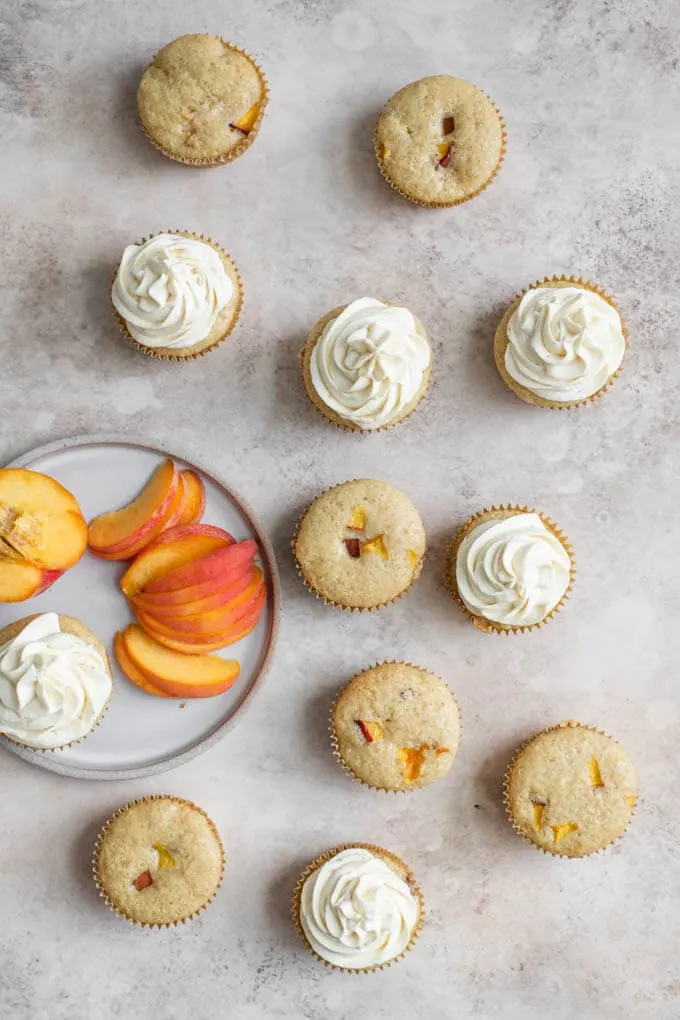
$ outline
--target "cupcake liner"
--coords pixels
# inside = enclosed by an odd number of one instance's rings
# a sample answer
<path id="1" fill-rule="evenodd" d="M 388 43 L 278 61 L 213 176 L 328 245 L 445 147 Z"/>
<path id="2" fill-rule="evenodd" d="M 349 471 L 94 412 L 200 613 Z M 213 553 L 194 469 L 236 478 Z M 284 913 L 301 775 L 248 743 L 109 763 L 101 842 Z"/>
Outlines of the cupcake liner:
<path id="1" fill-rule="evenodd" d="M 612 296 L 602 287 L 581 277 L 562 275 L 554 275 L 537 281 L 527 287 L 514 297 L 503 316 L 496 330 L 494 338 L 494 358 L 497 369 L 507 387 L 523 401 L 532 405 L 553 410 L 570 410 L 596 401 L 610 388 L 621 373 L 625 359 L 625 353 L 622 363 L 599 390 L 587 397 L 579 400 L 565 402 L 551 401 L 535 394 L 515 381 L 505 369 L 505 352 L 508 345 L 507 326 L 510 318 L 525 295 L 533 289 L 553 285 L 577 286 L 595 293 L 616 310 L 620 318 L 626 353 L 629 349 L 629 330 L 622 316 L 618 305 Z"/>
<path id="2" fill-rule="evenodd" d="M 487 94 L 483 93 L 493 107 L 499 119 L 501 130 L 501 147 L 497 164 L 488 179 L 478 188 L 464 198 L 443 202 L 427 202 L 413 196 L 399 187 L 389 176 L 385 168 L 379 149 L 377 134 L 377 120 L 374 129 L 373 139 L 376 161 L 381 174 L 390 187 L 408 201 L 421 207 L 434 209 L 449 208 L 463 204 L 475 198 L 488 188 L 498 174 L 504 161 L 507 150 L 507 135 L 505 123 L 500 111 Z"/>
<path id="3" fill-rule="evenodd" d="M 150 144 L 168 158 L 185 165 L 207 168 L 224 165 L 231 162 L 243 154 L 253 143 L 258 134 L 268 102 L 270 93 L 269 84 L 265 74 L 260 66 L 250 53 L 219 36 L 214 36 L 229 49 L 246 57 L 256 69 L 262 86 L 262 98 L 259 111 L 253 126 L 238 144 L 226 153 L 216 157 L 203 159 L 179 156 L 160 145 L 147 131 L 138 114 L 137 119 L 140 128 Z M 152 59 L 151 63 L 157 58 L 157 52 Z"/>
<path id="4" fill-rule="evenodd" d="M 343 973 L 362 974 L 386 969 L 405 957 L 413 947 L 422 931 L 425 907 L 422 892 L 410 868 L 397 855 L 373 844 L 365 843 L 345 843 L 323 853 L 307 866 L 298 880 L 292 898 L 291 914 L 294 925 L 306 949 L 329 969 Z M 417 921 L 407 945 L 401 953 L 384 963 L 364 968 L 343 968 L 327 961 L 317 954 L 308 941 L 300 921 L 299 912 L 302 889 L 307 878 L 318 868 L 342 851 L 353 848 L 364 849 L 379 857 L 395 864 L 401 874 L 402 870 L 406 872 L 405 879 L 418 902 L 419 909 Z"/>
<path id="5" fill-rule="evenodd" d="M 636 795 L 635 803 L 631 809 L 630 820 L 621 834 L 617 837 L 596 850 L 576 856 L 556 853 L 539 845 L 529 838 L 517 824 L 512 814 L 510 803 L 509 788 L 510 777 L 514 766 L 521 753 L 532 741 L 543 734 L 566 728 L 582 728 L 609 738 L 622 747 L 621 743 L 604 730 L 573 720 L 564 720 L 563 722 L 544 728 L 523 742 L 515 751 L 505 771 L 503 786 L 503 802 L 506 815 L 514 831 L 529 845 L 539 852 L 564 860 L 577 860 L 600 854 L 619 841 L 628 830 L 637 809 L 639 794 Z"/>
<path id="6" fill-rule="evenodd" d="M 485 633 L 506 634 L 529 632 L 540 628 L 557 615 L 570 596 L 576 575 L 575 561 L 573 550 L 567 538 L 558 526 L 548 516 L 526 506 L 504 504 L 498 506 L 494 505 L 473 515 L 459 528 L 449 549 L 446 561 L 446 584 L 450 594 L 468 618 L 477 628 Z M 534 624 L 522 626 L 503 626 L 473 613 L 468 609 L 459 593 L 455 578 L 457 553 L 463 539 L 471 529 L 479 523 L 489 514 L 497 512 L 520 513 L 536 513 L 543 523 L 565 548 L 570 560 L 570 582 L 561 599 L 542 621 Z"/>
<path id="7" fill-rule="evenodd" d="M 24 750 L 46 754 L 50 754 L 59 751 L 65 751 L 74 746 L 83 743 L 100 725 L 109 708 L 115 687 L 115 681 L 110 658 L 105 647 L 98 639 L 96 644 L 87 638 L 83 638 L 100 652 L 108 669 L 112 684 L 112 691 L 91 728 L 86 734 L 67 743 L 58 745 L 54 747 L 39 747 L 27 743 L 0 731 L 0 738 Z M 33 614 L 3 628 L 1 634 L 20 623 L 25 626 L 38 616 L 43 614 Z M 58 614 L 62 620 L 65 614 Z M 85 627 L 92 636 L 97 637 Z"/>
<path id="8" fill-rule="evenodd" d="M 327 423 L 342 431 L 356 434 L 369 435 L 394 429 L 399 425 L 411 418 L 427 395 L 432 381 L 432 369 L 434 361 L 434 351 L 429 336 L 418 319 L 414 316 L 416 323 L 422 327 L 427 338 L 431 354 L 430 364 L 428 368 L 426 382 L 419 394 L 412 402 L 413 406 L 394 421 L 373 429 L 364 429 L 344 419 L 329 408 L 314 394 L 309 371 L 309 364 L 312 352 L 325 326 L 348 306 L 343 305 L 326 314 L 314 326 L 299 353 L 300 363 L 306 395 L 313 409 Z"/>
<path id="9" fill-rule="evenodd" d="M 406 595 L 421 574 L 427 551 L 427 544 L 417 569 L 407 587 L 392 598 L 375 606 L 365 607 L 348 606 L 336 601 L 327 598 L 318 592 L 309 582 L 304 574 L 297 558 L 295 550 L 299 531 L 305 517 L 315 500 L 305 508 L 298 519 L 291 545 L 295 567 L 298 575 L 307 589 L 319 600 L 326 604 L 350 613 L 377 612 L 382 608 L 398 601 Z M 345 481 L 329 487 L 321 492 L 315 499 L 329 492 L 346 484 Z M 358 479 L 349 479 L 347 481 L 354 481 Z"/>
<path id="10" fill-rule="evenodd" d="M 218 347 L 229 337 L 238 323 L 242 312 L 244 297 L 243 281 L 239 270 L 231 255 L 224 250 L 220 245 L 205 235 L 177 229 L 172 229 L 153 233 L 134 242 L 135 245 L 141 245 L 161 233 L 168 233 L 195 239 L 211 246 L 228 262 L 234 274 L 237 293 L 237 301 L 231 322 L 223 335 L 202 349 L 185 348 L 185 353 L 180 353 L 180 348 L 175 354 L 168 348 L 149 348 L 139 343 L 129 332 L 125 321 L 112 304 L 113 313 L 120 331 L 126 342 L 147 357 L 166 362 L 183 362 L 193 360 L 204 356 Z M 118 269 L 113 272 L 112 285 L 116 278 Z"/>
<path id="11" fill-rule="evenodd" d="M 135 927 L 151 929 L 158 929 L 176 927 L 199 916 L 214 899 L 223 881 L 226 859 L 221 838 L 214 823 L 208 814 L 195 804 L 189 800 L 172 795 L 162 795 L 156 794 L 136 799 L 119 808 L 106 822 L 100 831 L 96 840 L 92 858 L 92 875 L 99 894 L 112 912 Z M 118 907 L 109 897 L 100 882 L 98 870 L 99 856 L 104 837 L 112 822 L 135 805 L 156 800 L 171 801 L 188 806 L 204 816 L 217 840 L 221 851 L 221 872 L 219 880 L 214 892 L 204 904 L 192 913 L 173 922 L 143 922 L 131 917 Z"/>
<path id="12" fill-rule="evenodd" d="M 459 741 L 456 754 L 460 745 L 463 728 L 460 706 L 455 694 L 441 677 L 431 671 L 406 660 L 385 659 L 368 666 L 353 675 L 336 696 L 331 703 L 329 719 L 329 728 L 331 751 L 337 762 L 353 781 L 370 789 L 386 794 L 409 794 L 423 788 L 412 785 L 398 789 L 390 789 L 369 783 L 356 774 L 345 761 L 340 751 L 334 720 L 336 706 L 347 688 L 356 678 L 371 669 L 383 665 L 405 665 L 429 673 L 442 681 L 453 698 L 458 712 L 459 726 Z"/>

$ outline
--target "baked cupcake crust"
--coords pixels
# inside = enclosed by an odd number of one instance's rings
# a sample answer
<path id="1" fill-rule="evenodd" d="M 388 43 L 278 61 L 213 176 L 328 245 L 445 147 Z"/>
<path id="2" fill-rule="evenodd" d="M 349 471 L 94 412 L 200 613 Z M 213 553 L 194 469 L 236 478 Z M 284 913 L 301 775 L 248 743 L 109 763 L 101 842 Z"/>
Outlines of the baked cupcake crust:
<path id="1" fill-rule="evenodd" d="M 629 825 L 637 798 L 638 782 L 635 766 L 623 748 L 611 737 L 596 729 L 570 721 L 541 732 L 519 748 L 507 770 L 505 796 L 507 811 L 514 826 L 527 840 L 539 848 L 557 856 L 582 857 L 598 851 L 618 839 Z"/>
<path id="2" fill-rule="evenodd" d="M 141 124 L 150 141 L 166 155 L 184 163 L 210 165 L 230 161 L 247 149 L 254 141 L 266 107 L 268 92 L 265 78 L 255 61 L 242 50 L 218 37 L 205 34 L 189 34 L 178 38 L 159 51 L 144 72 L 138 86 L 137 101 Z M 237 127 L 241 122 L 248 130 Z"/>
<path id="3" fill-rule="evenodd" d="M 378 164 L 387 181 L 405 198 L 426 206 L 452 206 L 469 200 L 486 187 L 496 175 L 504 156 L 505 132 L 502 118 L 491 100 L 477 87 L 461 79 L 446 75 L 434 75 L 406 85 L 389 99 L 378 119 L 375 131 L 375 147 Z"/>
<path id="4" fill-rule="evenodd" d="M 361 479 L 343 483 L 325 491 L 314 500 L 300 521 L 293 543 L 294 554 L 303 580 L 319 596 L 326 601 L 347 609 L 365 609 L 378 608 L 403 594 L 420 573 L 426 548 L 425 530 L 418 511 L 406 494 L 383 481 Z"/>
<path id="5" fill-rule="evenodd" d="M 333 748 L 341 764 L 359 781 L 378 790 L 405 791 L 428 785 L 444 777 L 451 768 L 460 741 L 460 715 L 455 697 L 440 678 L 426 670 L 404 662 L 385 662 L 357 674 L 338 696 L 332 708 L 331 725 Z"/>

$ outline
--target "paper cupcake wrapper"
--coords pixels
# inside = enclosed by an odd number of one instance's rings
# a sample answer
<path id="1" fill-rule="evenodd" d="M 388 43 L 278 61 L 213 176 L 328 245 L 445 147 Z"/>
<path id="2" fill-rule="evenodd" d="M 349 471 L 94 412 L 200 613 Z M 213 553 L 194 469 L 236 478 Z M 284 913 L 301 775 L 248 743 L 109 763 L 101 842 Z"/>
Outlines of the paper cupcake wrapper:
<path id="1" fill-rule="evenodd" d="M 513 505 L 495 505 L 473 515 L 459 528 L 449 549 L 446 562 L 446 585 L 451 595 L 471 622 L 480 630 L 486 633 L 506 634 L 521 633 L 539 629 L 557 615 L 570 596 L 576 576 L 576 570 L 573 550 L 567 538 L 561 530 L 549 517 L 527 506 Z M 570 560 L 570 579 L 568 587 L 557 605 L 538 623 L 522 626 L 504 626 L 472 613 L 461 598 L 456 582 L 456 560 L 459 547 L 463 539 L 471 529 L 483 521 L 488 515 L 497 512 L 537 514 L 543 523 L 565 548 Z"/>
<path id="2" fill-rule="evenodd" d="M 214 823 L 206 812 L 189 800 L 171 795 L 149 795 L 130 802 L 117 810 L 106 822 L 100 831 L 95 844 L 92 860 L 92 874 L 98 892 L 112 912 L 135 927 L 157 929 L 176 927 L 199 916 L 215 898 L 223 880 L 226 861 L 223 843 Z M 219 880 L 214 891 L 204 904 L 188 915 L 171 922 L 147 922 L 139 921 L 126 913 L 111 900 L 101 883 L 98 869 L 99 857 L 104 838 L 112 822 L 133 806 L 143 803 L 156 800 L 171 801 L 185 805 L 199 812 L 207 821 L 219 844 L 221 855 L 221 871 Z"/>
<path id="3" fill-rule="evenodd" d="M 631 809 L 630 820 L 620 835 L 597 849 L 577 856 L 552 851 L 535 843 L 516 822 L 512 813 L 510 803 L 509 786 L 511 774 L 517 760 L 526 747 L 543 734 L 566 728 L 580 728 L 595 732 L 612 740 L 621 746 L 609 733 L 596 727 L 583 724 L 575 720 L 566 720 L 560 723 L 544 728 L 523 742 L 516 750 L 505 771 L 503 787 L 503 802 L 506 815 L 513 829 L 525 842 L 536 850 L 551 856 L 565 860 L 577 860 L 600 854 L 618 842 L 628 830 L 636 811 L 639 798 L 639 792 L 635 798 L 635 803 Z"/>
<path id="4" fill-rule="evenodd" d="M 517 396 L 525 402 L 536 406 L 553 410 L 570 410 L 593 402 L 598 399 L 610 388 L 621 373 L 625 359 L 625 354 L 621 364 L 600 389 L 586 398 L 568 402 L 551 401 L 535 394 L 515 381 L 508 373 L 505 367 L 505 352 L 508 345 L 507 326 L 510 317 L 516 309 L 522 299 L 529 291 L 541 287 L 565 284 L 577 286 L 590 291 L 598 295 L 616 310 L 620 318 L 626 353 L 629 349 L 629 332 L 616 301 L 606 290 L 597 284 L 579 277 L 563 275 L 555 275 L 535 282 L 516 295 L 510 303 L 497 328 L 494 339 L 494 358 L 497 369 L 507 387 Z"/>
<path id="5" fill-rule="evenodd" d="M 459 741 L 456 750 L 456 755 L 460 747 L 460 741 L 463 729 L 462 716 L 459 703 L 454 693 L 441 677 L 429 670 L 408 661 L 402 660 L 386 659 L 369 666 L 355 674 L 336 696 L 331 703 L 329 721 L 329 729 L 331 748 L 332 753 L 338 763 L 353 781 L 368 788 L 387 794 L 408 794 L 426 788 L 411 785 L 396 789 L 382 787 L 369 783 L 363 779 L 347 764 L 340 751 L 338 738 L 335 726 L 335 710 L 344 692 L 355 679 L 371 669 L 381 665 L 406 665 L 437 677 L 445 684 L 455 703 L 458 712 L 459 726 Z"/>
<path id="6" fill-rule="evenodd" d="M 394 429 L 411 418 L 427 395 L 432 381 L 432 372 L 434 360 L 434 352 L 430 338 L 425 330 L 431 354 L 430 364 L 425 385 L 410 409 L 395 420 L 373 429 L 364 429 L 343 418 L 325 405 L 312 391 L 310 382 L 307 377 L 307 351 L 311 338 L 316 333 L 310 352 L 316 344 L 325 325 L 340 314 L 348 305 L 343 305 L 328 313 L 316 323 L 299 352 L 299 358 L 305 391 L 309 402 L 315 412 L 327 423 L 342 431 L 367 436 Z"/>
<path id="7" fill-rule="evenodd" d="M 500 111 L 487 94 L 483 93 L 493 107 L 499 119 L 501 130 L 501 147 L 497 163 L 491 174 L 485 182 L 473 192 L 463 198 L 442 202 L 427 202 L 416 197 L 400 188 L 390 177 L 386 169 L 380 152 L 377 131 L 378 122 L 376 121 L 373 138 L 376 161 L 381 174 L 390 187 L 405 199 L 413 204 L 426 208 L 436 209 L 441 208 L 449 208 L 463 204 L 475 198 L 488 188 L 498 174 L 504 161 L 507 150 L 507 134 L 505 122 Z"/>
<path id="8" fill-rule="evenodd" d="M 141 344 L 130 334 L 125 320 L 111 303 L 112 310 L 119 329 L 125 340 L 139 352 L 150 358 L 168 362 L 184 362 L 202 357 L 216 349 L 230 336 L 239 321 L 243 307 L 244 293 L 242 277 L 234 259 L 220 245 L 205 235 L 177 229 L 155 232 L 133 243 L 139 246 L 161 233 L 169 233 L 195 239 L 211 246 L 230 264 L 236 283 L 237 301 L 232 318 L 225 332 L 209 345 L 196 351 L 191 347 L 183 349 L 186 353 L 174 352 L 169 348 L 150 348 Z M 113 272 L 112 285 L 116 278 L 118 270 Z"/>
<path id="9" fill-rule="evenodd" d="M 425 906 L 422 892 L 410 868 L 395 854 L 375 845 L 366 843 L 345 843 L 323 853 L 307 866 L 297 882 L 293 895 L 291 913 L 294 925 L 306 949 L 330 970 L 346 973 L 356 974 L 369 973 L 386 969 L 405 957 L 412 948 L 420 935 L 423 927 Z M 408 944 L 402 952 L 387 962 L 364 968 L 347 968 L 336 965 L 327 961 L 314 950 L 308 941 L 300 921 L 300 903 L 303 886 L 309 876 L 322 865 L 342 851 L 353 848 L 364 849 L 383 859 L 396 865 L 399 874 L 405 872 L 405 879 L 418 902 L 418 917 Z"/>
<path id="10" fill-rule="evenodd" d="M 142 123 L 141 117 L 137 116 L 138 123 L 143 133 L 152 146 L 168 158 L 185 165 L 207 168 L 224 165 L 231 162 L 243 154 L 253 143 L 259 131 L 268 102 L 270 93 L 268 80 L 261 67 L 250 53 L 219 36 L 214 36 L 229 49 L 246 57 L 256 69 L 262 86 L 262 98 L 259 111 L 253 126 L 247 135 L 235 146 L 227 152 L 219 156 L 204 159 L 184 157 L 174 153 L 162 146 L 151 136 Z M 152 59 L 151 64 L 156 58 L 157 52 Z"/>
<path id="11" fill-rule="evenodd" d="M 41 747 L 26 743 L 13 736 L 0 731 L 1 738 L 17 747 L 30 751 L 49 754 L 59 751 L 65 751 L 70 748 L 85 741 L 100 725 L 109 708 L 115 687 L 115 683 L 110 658 L 103 644 L 97 639 L 98 644 L 93 646 L 103 655 L 112 683 L 112 691 L 90 730 L 85 734 L 64 744 L 57 745 L 53 747 Z M 40 614 L 34 614 L 7 626 L 0 633 L 0 644 L 4 643 L 2 635 L 6 630 L 19 624 L 27 625 Z M 65 614 L 59 614 L 60 618 Z"/>
<path id="12" fill-rule="evenodd" d="M 392 598 L 373 606 L 365 607 L 349 606 L 325 597 L 315 589 L 307 579 L 297 558 L 296 551 L 296 545 L 301 525 L 314 502 L 322 495 L 346 484 L 346 482 L 342 482 L 323 490 L 302 513 L 298 519 L 291 545 L 295 567 L 298 575 L 307 589 L 319 600 L 325 604 L 351 613 L 375 612 L 398 601 L 406 595 L 421 574 L 427 551 L 427 544 L 424 551 L 419 564 L 408 585 L 400 592 Z M 349 479 L 346 481 L 352 481 L 357 479 Z"/>

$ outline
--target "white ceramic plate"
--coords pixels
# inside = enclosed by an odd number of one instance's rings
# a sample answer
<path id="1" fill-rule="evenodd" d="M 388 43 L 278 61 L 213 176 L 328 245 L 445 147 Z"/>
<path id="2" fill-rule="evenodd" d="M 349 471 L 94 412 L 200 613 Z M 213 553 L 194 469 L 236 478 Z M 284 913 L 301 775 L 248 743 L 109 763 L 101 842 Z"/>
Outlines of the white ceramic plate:
<path id="1" fill-rule="evenodd" d="M 28 751 L 0 738 L 2 744 L 25 759 L 48 770 L 75 777 L 97 779 L 136 778 L 174 768 L 198 754 L 220 739 L 243 711 L 268 667 L 276 640 L 280 599 L 277 569 L 271 545 L 248 506 L 229 487 L 199 465 L 170 451 L 115 438 L 96 436 L 59 441 L 40 448 L 6 466 L 29 468 L 52 476 L 76 496 L 87 521 L 102 512 L 121 507 L 136 496 L 162 458 L 171 455 L 180 468 L 190 467 L 200 473 L 206 489 L 206 506 L 202 521 L 224 528 L 238 540 L 251 537 L 257 540 L 268 586 L 268 602 L 257 626 L 249 635 L 218 654 L 241 661 L 241 673 L 230 691 L 208 699 L 163 699 L 146 694 L 135 687 L 118 669 L 112 649 L 113 634 L 135 619 L 117 583 L 127 564 L 102 561 L 87 551 L 80 562 L 41 595 L 21 603 L 0 604 L 0 629 L 13 621 L 35 613 L 53 611 L 78 617 L 108 646 L 116 684 L 110 706 L 99 727 L 82 742 L 64 751 L 42 752 Z"/>

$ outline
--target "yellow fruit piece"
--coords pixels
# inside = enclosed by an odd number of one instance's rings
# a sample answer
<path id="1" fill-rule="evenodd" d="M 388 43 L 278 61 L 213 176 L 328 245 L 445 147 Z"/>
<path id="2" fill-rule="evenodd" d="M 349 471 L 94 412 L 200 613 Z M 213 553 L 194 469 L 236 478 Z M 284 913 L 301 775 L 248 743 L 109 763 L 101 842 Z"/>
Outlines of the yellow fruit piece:
<path id="1" fill-rule="evenodd" d="M 437 147 L 440 157 L 445 158 L 449 151 L 451 147 L 449 143 L 439 143 Z"/>
<path id="2" fill-rule="evenodd" d="M 555 843 L 559 843 L 561 841 L 573 832 L 578 830 L 578 823 L 570 822 L 565 824 L 551 826 L 553 833 Z"/>
<path id="3" fill-rule="evenodd" d="M 596 758 L 592 758 L 589 762 L 588 767 L 589 769 L 590 783 L 593 788 L 600 788 L 605 786 L 601 773 L 598 761 Z"/>
<path id="4" fill-rule="evenodd" d="M 635 807 L 637 798 L 635 797 L 637 796 L 625 796 L 625 798 L 624 798 L 632 810 Z"/>
<path id="5" fill-rule="evenodd" d="M 159 860 L 158 865 L 159 869 L 175 867 L 176 863 L 174 859 L 166 847 L 163 844 L 157 843 L 152 845 L 153 847 L 159 855 Z"/>
<path id="6" fill-rule="evenodd" d="M 539 831 L 542 826 L 545 807 L 544 803 L 536 802 L 532 802 L 533 827 L 535 831 Z"/>
<path id="7" fill-rule="evenodd" d="M 439 747 L 435 749 L 436 758 L 444 754 L 450 754 L 450 749 L 449 749 L 445 747 Z"/>
<path id="8" fill-rule="evenodd" d="M 379 535 L 363 543 L 361 547 L 361 554 L 369 552 L 378 554 L 384 559 L 391 559 L 384 541 L 384 537 Z"/>
<path id="9" fill-rule="evenodd" d="M 233 122 L 231 126 L 247 134 L 252 130 L 258 115 L 259 109 L 259 104 L 255 103 L 239 120 Z"/>
<path id="10" fill-rule="evenodd" d="M 385 143 L 381 141 L 379 144 L 379 152 L 380 158 L 384 160 L 388 155 L 388 151 Z"/>
<path id="11" fill-rule="evenodd" d="M 380 724 L 376 721 L 357 720 L 357 724 L 361 730 L 364 737 L 368 743 L 383 739 L 383 730 Z"/>
<path id="12" fill-rule="evenodd" d="M 397 758 L 400 763 L 404 765 L 404 778 L 407 783 L 411 783 L 420 777 L 425 756 L 425 751 L 429 748 L 425 745 L 422 747 L 417 747 L 411 748 L 407 747 L 401 748 L 398 752 Z"/>
<path id="13" fill-rule="evenodd" d="M 349 530 L 364 531 L 366 526 L 366 514 L 365 510 L 361 505 L 353 508 L 347 527 Z"/>
<path id="14" fill-rule="evenodd" d="M 417 552 L 414 550 L 408 549 L 408 556 L 411 567 L 414 568 L 416 567 L 419 558 Z"/>

